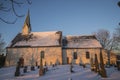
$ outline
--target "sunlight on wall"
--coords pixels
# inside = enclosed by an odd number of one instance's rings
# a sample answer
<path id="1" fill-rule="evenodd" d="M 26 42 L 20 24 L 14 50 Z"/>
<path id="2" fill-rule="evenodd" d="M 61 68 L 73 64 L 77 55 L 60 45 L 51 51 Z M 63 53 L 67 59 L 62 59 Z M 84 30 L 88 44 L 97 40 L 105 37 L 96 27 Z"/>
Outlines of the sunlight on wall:
<path id="1" fill-rule="evenodd" d="M 29 30 L 27 25 L 24 25 L 23 29 L 22 30 L 22 35 L 28 35 L 29 34 Z"/>
<path id="2" fill-rule="evenodd" d="M 46 62 L 47 65 L 59 63 L 62 64 L 62 52 L 61 47 L 50 47 L 46 48 L 42 47 L 43 48 L 12 48 L 8 49 L 8 52 L 6 60 L 6 66 L 9 66 L 16 65 L 17 62 L 22 55 L 24 59 L 24 64 L 27 65 L 35 65 L 36 63 L 37 62 L 39 66 L 40 62 L 40 52 L 43 51 L 45 52 L 45 58 L 43 60 L 43 66 Z"/>
<path id="3" fill-rule="evenodd" d="M 90 64 L 90 59 L 92 58 L 94 59 L 95 54 L 97 54 L 98 60 L 98 62 L 100 62 L 99 59 L 100 57 L 99 52 L 100 54 L 100 49 L 66 49 L 62 51 L 62 48 L 60 47 L 41 47 L 37 48 L 8 48 L 7 51 L 6 66 L 11 66 L 16 65 L 20 57 L 23 56 L 24 60 L 24 64 L 27 65 L 36 65 L 36 61 L 39 66 L 40 62 L 40 52 L 43 51 L 44 51 L 44 56 L 45 56 L 43 60 L 43 65 L 48 64 L 46 65 L 59 64 L 71 64 L 69 63 L 78 64 Z M 106 64 L 108 60 L 107 55 L 107 54 L 103 49 L 102 51 L 104 64 Z M 111 63 L 115 64 L 116 60 L 116 56 L 115 55 L 111 55 Z M 77 54 L 77 59 L 73 59 L 73 53 L 76 52 Z M 89 52 L 89 58 L 86 58 L 86 52 Z"/>

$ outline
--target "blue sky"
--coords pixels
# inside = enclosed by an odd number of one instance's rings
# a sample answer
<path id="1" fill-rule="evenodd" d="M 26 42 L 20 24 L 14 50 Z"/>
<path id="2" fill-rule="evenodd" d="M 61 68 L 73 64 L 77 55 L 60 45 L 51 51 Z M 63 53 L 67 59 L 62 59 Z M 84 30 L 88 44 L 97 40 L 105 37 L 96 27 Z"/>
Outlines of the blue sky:
<path id="1" fill-rule="evenodd" d="M 120 21 L 120 7 L 117 6 L 117 2 L 120 0 L 32 0 L 32 4 L 30 5 L 24 5 L 21 7 L 16 7 L 16 10 L 18 13 L 27 15 L 28 8 L 30 10 L 30 14 L 32 29 L 33 32 L 50 31 L 55 31 L 60 30 L 58 31 L 63 31 L 63 35 L 87 35 L 91 34 L 96 31 L 100 29 L 104 29 L 108 30 L 112 33 L 117 26 Z M 0 22 L 0 33 L 2 33 L 4 39 L 7 44 L 20 32 L 21 32 L 25 19 L 26 16 L 23 17 L 18 19 L 16 23 L 14 24 L 7 24 L 1 21 Z M 0 14 L 0 16 L 1 16 L 8 20 L 12 20 L 15 19 L 15 16 L 8 14 Z"/>

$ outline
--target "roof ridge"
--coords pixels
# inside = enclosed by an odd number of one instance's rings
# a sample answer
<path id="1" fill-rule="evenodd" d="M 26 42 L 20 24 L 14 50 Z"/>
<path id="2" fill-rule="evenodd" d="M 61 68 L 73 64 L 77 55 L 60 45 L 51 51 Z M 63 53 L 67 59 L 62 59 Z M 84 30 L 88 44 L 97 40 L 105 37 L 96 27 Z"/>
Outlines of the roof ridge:
<path id="1" fill-rule="evenodd" d="M 96 36 L 91 34 L 89 35 L 66 35 L 66 37 L 75 37 L 86 36 Z"/>
<path id="2" fill-rule="evenodd" d="M 57 31 L 42 31 L 40 32 L 30 32 L 33 33 L 43 33 L 54 32 L 59 32 Z"/>

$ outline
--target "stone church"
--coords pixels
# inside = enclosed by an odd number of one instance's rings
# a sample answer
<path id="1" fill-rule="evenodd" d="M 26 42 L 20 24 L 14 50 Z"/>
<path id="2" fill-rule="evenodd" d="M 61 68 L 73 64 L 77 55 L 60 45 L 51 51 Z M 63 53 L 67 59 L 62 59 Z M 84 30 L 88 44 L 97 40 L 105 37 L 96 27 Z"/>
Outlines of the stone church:
<path id="1" fill-rule="evenodd" d="M 72 36 L 63 36 L 62 31 L 56 31 L 38 32 L 31 32 L 30 16 L 28 11 L 28 13 L 21 32 L 16 35 L 16 36 L 6 48 L 7 55 L 6 60 L 6 66 L 12 66 L 16 65 L 16 64 L 20 57 L 23 57 L 24 59 L 24 65 L 35 65 L 36 63 L 40 64 L 40 54 L 43 50 L 44 53 L 43 64 L 51 65 L 52 64 L 68 64 L 72 63 L 77 64 L 83 63 L 85 64 L 90 63 L 90 59 L 95 57 L 94 56 L 96 53 L 98 57 L 98 61 L 99 61 L 99 57 L 100 49 L 102 49 L 102 47 L 101 45 L 94 35 L 90 35 Z M 102 52 L 104 53 L 103 49 Z M 106 56 L 106 54 L 103 55 Z"/>

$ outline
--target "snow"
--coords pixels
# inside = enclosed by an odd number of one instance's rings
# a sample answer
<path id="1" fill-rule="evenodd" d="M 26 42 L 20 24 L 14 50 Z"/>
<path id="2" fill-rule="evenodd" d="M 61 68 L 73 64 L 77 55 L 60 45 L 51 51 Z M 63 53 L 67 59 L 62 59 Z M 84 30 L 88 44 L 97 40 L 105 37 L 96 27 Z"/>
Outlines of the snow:
<path id="1" fill-rule="evenodd" d="M 45 75 L 41 76 L 39 76 L 39 69 L 36 68 L 35 71 L 30 71 L 30 67 L 28 67 L 29 69 L 27 73 L 23 73 L 23 68 L 21 68 L 21 76 L 17 77 L 14 77 L 14 74 L 16 67 L 12 66 L 14 67 L 9 67 L 1 68 L 0 71 L 0 80 L 71 80 L 69 79 L 76 80 L 119 80 L 120 76 L 119 77 L 120 71 L 117 71 L 116 68 L 112 67 L 110 68 L 106 68 L 108 77 L 106 78 L 102 78 L 96 73 L 91 71 L 89 65 L 87 65 L 87 68 L 83 68 L 83 67 L 78 65 L 74 65 L 73 69 L 74 71 L 74 73 L 70 73 L 70 65 L 58 65 L 60 66 L 53 67 L 49 66 L 48 69 L 49 69 L 46 73 Z"/>
<path id="2" fill-rule="evenodd" d="M 100 41 L 96 41 L 98 40 L 94 38 L 96 37 L 89 35 L 90 36 L 86 35 L 84 36 L 67 36 L 66 38 L 68 42 L 67 41 L 67 46 L 65 47 L 70 48 L 101 48 L 102 47 L 100 43 L 98 42 Z"/>
<path id="3" fill-rule="evenodd" d="M 98 41 L 94 39 L 83 39 L 78 42 L 69 42 L 67 46 L 67 47 L 72 48 L 70 47 L 75 48 L 97 48 L 102 46 L 98 43 Z"/>
<path id="4" fill-rule="evenodd" d="M 108 78 L 101 78 L 101 80 L 120 80 L 120 71 L 117 70 L 117 68 L 111 67 L 112 68 L 106 68 L 107 72 L 107 74 Z"/>
<path id="5" fill-rule="evenodd" d="M 32 38 L 27 41 L 23 40 L 25 41 L 21 41 L 17 42 L 14 46 L 52 46 L 61 45 L 59 44 L 60 34 L 55 34 L 59 31 L 51 31 L 49 32 L 31 32 L 32 36 L 33 34 Z"/>

